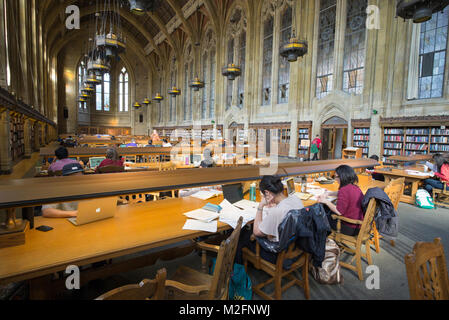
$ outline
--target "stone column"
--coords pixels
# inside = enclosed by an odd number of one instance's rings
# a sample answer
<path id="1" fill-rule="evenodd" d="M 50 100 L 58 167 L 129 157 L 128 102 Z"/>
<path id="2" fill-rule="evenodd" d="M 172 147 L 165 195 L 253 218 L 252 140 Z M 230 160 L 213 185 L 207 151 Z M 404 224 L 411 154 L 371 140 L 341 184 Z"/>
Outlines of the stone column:
<path id="1" fill-rule="evenodd" d="M 31 127 L 30 127 L 32 124 L 29 118 L 26 118 L 24 122 L 24 150 L 25 148 L 24 158 L 30 158 L 33 151 L 31 145 Z"/>
<path id="2" fill-rule="evenodd" d="M 8 110 L 4 110 L 0 112 L 0 173 L 5 174 L 9 174 L 12 172 L 11 161 L 11 152 L 9 142 L 10 144 L 10 116 Z"/>

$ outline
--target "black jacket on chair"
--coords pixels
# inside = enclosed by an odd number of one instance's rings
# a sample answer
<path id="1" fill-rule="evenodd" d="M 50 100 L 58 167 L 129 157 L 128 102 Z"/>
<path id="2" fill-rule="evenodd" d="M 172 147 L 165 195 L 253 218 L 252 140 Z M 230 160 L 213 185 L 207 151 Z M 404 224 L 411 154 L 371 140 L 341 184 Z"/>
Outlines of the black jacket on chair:
<path id="1" fill-rule="evenodd" d="M 279 242 L 270 241 L 266 238 L 256 238 L 260 245 L 266 250 L 274 253 L 278 253 L 286 249 L 292 241 L 295 241 L 298 248 L 312 255 L 313 265 L 320 268 L 325 256 L 325 246 L 327 237 L 331 231 L 327 216 L 322 204 L 316 204 L 299 210 L 290 210 L 278 227 L 279 237 Z"/>
<path id="2" fill-rule="evenodd" d="M 399 218 L 395 209 L 390 199 L 386 193 L 381 189 L 376 187 L 368 190 L 364 197 L 362 201 L 362 209 L 366 212 L 370 199 L 375 198 L 378 205 L 376 214 L 375 215 L 375 220 L 377 229 L 381 235 L 389 237 L 397 237 L 398 233 L 399 223 Z"/>

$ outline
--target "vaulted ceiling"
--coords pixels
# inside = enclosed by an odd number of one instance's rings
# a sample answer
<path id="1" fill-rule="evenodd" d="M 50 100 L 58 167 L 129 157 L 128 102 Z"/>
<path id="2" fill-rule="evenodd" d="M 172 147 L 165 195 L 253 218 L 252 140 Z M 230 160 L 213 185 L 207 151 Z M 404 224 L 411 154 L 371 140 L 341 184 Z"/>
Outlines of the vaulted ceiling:
<path id="1" fill-rule="evenodd" d="M 193 42 L 200 42 L 202 29 L 210 17 L 217 17 L 217 10 L 228 7 L 235 0 L 162 0 L 159 7 L 155 11 L 146 13 L 142 15 L 137 15 L 130 12 L 129 8 L 125 5 L 120 9 L 121 23 L 128 37 L 132 37 L 132 42 L 140 46 L 139 50 L 146 55 L 157 55 L 156 59 L 166 59 L 169 51 L 174 50 L 180 55 L 186 39 L 190 38 Z M 85 36 L 87 27 L 98 9 L 98 5 L 102 6 L 105 0 L 41 0 L 39 12 L 42 18 L 44 35 L 48 49 L 55 54 L 65 46 L 68 32 L 74 32 L 65 28 L 66 8 L 70 5 L 77 5 L 81 12 L 81 30 L 77 31 L 80 35 Z"/>

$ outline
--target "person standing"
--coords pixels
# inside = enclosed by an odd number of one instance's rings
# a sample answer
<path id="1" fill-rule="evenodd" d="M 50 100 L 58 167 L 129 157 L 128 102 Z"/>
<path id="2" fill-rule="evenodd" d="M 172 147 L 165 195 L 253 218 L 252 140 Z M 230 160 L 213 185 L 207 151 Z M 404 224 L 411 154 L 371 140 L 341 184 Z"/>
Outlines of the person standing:
<path id="1" fill-rule="evenodd" d="M 312 161 L 320 160 L 318 158 L 318 154 L 320 150 L 322 142 L 318 134 L 315 139 L 312 141 L 311 152 L 313 155 Z"/>

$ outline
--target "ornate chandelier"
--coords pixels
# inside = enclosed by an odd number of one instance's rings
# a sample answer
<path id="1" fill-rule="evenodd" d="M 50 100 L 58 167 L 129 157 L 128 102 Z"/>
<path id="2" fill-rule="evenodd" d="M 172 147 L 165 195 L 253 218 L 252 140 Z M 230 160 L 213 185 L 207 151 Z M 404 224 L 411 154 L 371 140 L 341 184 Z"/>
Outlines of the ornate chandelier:
<path id="1" fill-rule="evenodd" d="M 296 38 L 296 20 L 295 5 L 294 3 L 293 8 L 292 34 L 290 40 L 282 45 L 280 49 L 280 55 L 285 58 L 291 63 L 297 61 L 298 57 L 304 56 L 308 51 L 308 42 L 305 40 L 300 40 Z"/>
<path id="2" fill-rule="evenodd" d="M 172 87 L 168 92 L 169 95 L 173 97 L 177 97 L 175 96 L 181 95 L 181 90 L 176 87 Z"/>
<path id="3" fill-rule="evenodd" d="M 449 5 L 449 0 L 397 0 L 397 16 L 401 17 L 406 20 L 413 19 L 413 23 L 422 23 L 427 21 L 432 18 L 432 14 L 442 10 Z"/>
<path id="4" fill-rule="evenodd" d="M 202 81 L 197 77 L 196 77 L 190 82 L 189 86 L 191 89 L 192 87 L 194 91 L 199 91 L 199 89 L 204 88 L 205 85 L 203 81 Z"/>
<path id="5" fill-rule="evenodd" d="M 233 64 L 229 64 L 228 66 L 222 68 L 222 75 L 227 77 L 230 81 L 237 79 L 235 78 L 241 75 L 241 69 L 240 67 Z"/>
<path id="6" fill-rule="evenodd" d="M 149 11 L 153 11 L 159 7 L 161 3 L 161 0 L 129 0 L 130 9 L 133 13 L 141 15 L 142 14 Z"/>

